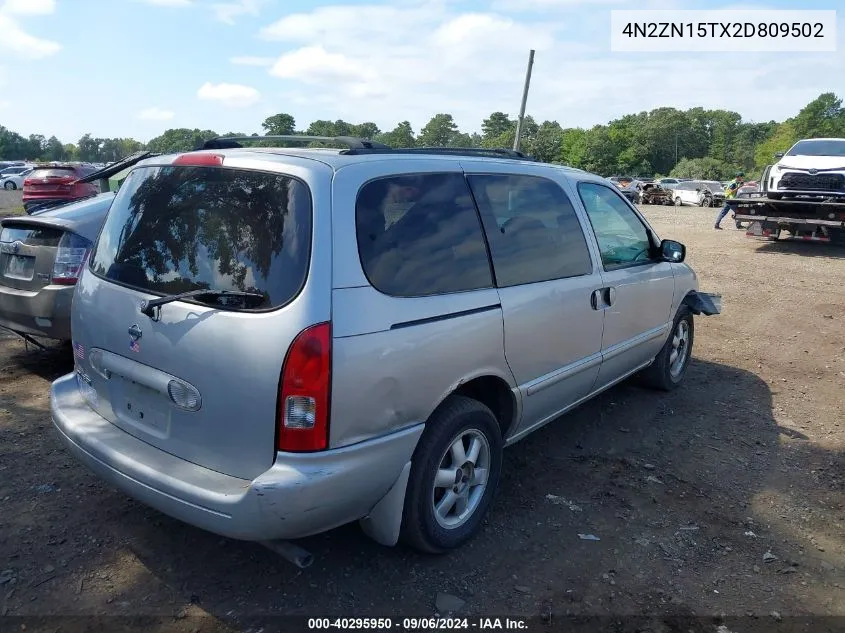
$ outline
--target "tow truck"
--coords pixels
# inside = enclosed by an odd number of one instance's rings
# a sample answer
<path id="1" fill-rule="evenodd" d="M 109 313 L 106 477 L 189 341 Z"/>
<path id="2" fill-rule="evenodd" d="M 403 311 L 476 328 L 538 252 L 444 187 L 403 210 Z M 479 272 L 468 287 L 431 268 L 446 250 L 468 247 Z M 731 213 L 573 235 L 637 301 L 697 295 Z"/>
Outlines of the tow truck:
<path id="1" fill-rule="evenodd" d="M 784 238 L 783 231 L 789 232 L 789 239 L 830 243 L 845 246 L 845 201 L 842 197 L 822 198 L 810 196 L 779 199 L 768 198 L 765 192 L 757 192 L 758 195 L 727 200 L 726 204 L 732 209 L 737 227 L 747 222 L 746 235 L 750 237 L 778 240 Z"/>

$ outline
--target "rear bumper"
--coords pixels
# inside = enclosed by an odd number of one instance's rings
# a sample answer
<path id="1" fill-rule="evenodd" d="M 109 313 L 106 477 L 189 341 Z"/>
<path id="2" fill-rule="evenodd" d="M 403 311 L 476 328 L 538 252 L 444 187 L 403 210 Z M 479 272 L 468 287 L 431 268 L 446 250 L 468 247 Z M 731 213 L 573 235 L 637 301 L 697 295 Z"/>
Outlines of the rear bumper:
<path id="1" fill-rule="evenodd" d="M 37 291 L 18 290 L 0 285 L 0 326 L 16 332 L 61 340 L 71 340 L 71 306 L 74 290 L 73 286 L 48 285 Z"/>
<path id="2" fill-rule="evenodd" d="M 186 461 L 158 449 L 120 430 L 92 410 L 79 393 L 74 374 L 56 380 L 51 387 L 51 410 L 53 422 L 67 448 L 100 477 L 132 497 L 178 520 L 227 537 L 252 541 L 299 538 L 322 532 L 365 517 L 392 486 L 411 457 L 422 430 L 422 424 L 375 440 L 335 450 L 308 454 L 278 453 L 274 466 L 252 481 L 229 476 Z"/>

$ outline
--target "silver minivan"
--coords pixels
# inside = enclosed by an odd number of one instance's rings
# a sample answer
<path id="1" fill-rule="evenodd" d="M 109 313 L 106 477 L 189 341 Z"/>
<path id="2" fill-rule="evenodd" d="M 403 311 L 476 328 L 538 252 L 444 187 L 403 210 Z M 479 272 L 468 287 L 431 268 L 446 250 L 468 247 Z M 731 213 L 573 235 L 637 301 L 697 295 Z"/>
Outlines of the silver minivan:
<path id="1" fill-rule="evenodd" d="M 76 286 L 71 317 L 75 371 L 52 384 L 52 419 L 66 447 L 100 476 L 133 497 L 189 524 L 236 539 L 267 541 L 305 537 L 357 520 L 374 540 L 389 546 L 401 540 L 425 552 L 443 552 L 461 545 L 477 533 L 489 509 L 502 472 L 502 449 L 634 373 L 661 390 L 673 389 L 683 380 L 693 346 L 693 314 L 718 314 L 720 297 L 699 292 L 695 273 L 684 263 L 685 246 L 659 237 L 640 214 L 607 180 L 578 170 L 536 162 L 511 151 L 431 149 L 395 150 L 367 141 L 344 138 L 350 149 L 248 148 L 239 138 L 212 140 L 207 149 L 147 159 L 136 166 L 121 187 Z"/>

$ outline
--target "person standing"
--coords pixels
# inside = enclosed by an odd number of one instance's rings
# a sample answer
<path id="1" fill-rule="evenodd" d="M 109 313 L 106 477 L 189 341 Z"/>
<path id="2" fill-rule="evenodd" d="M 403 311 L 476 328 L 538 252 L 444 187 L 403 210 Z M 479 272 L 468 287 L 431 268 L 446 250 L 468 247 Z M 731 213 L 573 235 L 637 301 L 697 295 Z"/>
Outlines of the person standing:
<path id="1" fill-rule="evenodd" d="M 720 223 L 729 212 L 730 208 L 727 202 L 730 199 L 736 198 L 739 189 L 744 182 L 744 172 L 737 172 L 734 179 L 729 183 L 725 190 L 725 204 L 717 216 L 714 228 L 718 230 L 722 229 Z"/>

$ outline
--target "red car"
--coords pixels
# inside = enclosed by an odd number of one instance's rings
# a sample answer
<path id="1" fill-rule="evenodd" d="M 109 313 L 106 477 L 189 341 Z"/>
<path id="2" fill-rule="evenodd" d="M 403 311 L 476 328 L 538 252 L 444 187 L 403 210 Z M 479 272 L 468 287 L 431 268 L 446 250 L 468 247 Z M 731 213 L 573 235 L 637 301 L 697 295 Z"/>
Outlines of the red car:
<path id="1" fill-rule="evenodd" d="M 97 195 L 100 191 L 99 185 L 95 183 L 79 183 L 78 180 L 96 171 L 95 167 L 86 165 L 64 164 L 41 166 L 34 169 L 24 181 L 22 199 L 25 211 L 29 214 L 38 211 Z"/>

